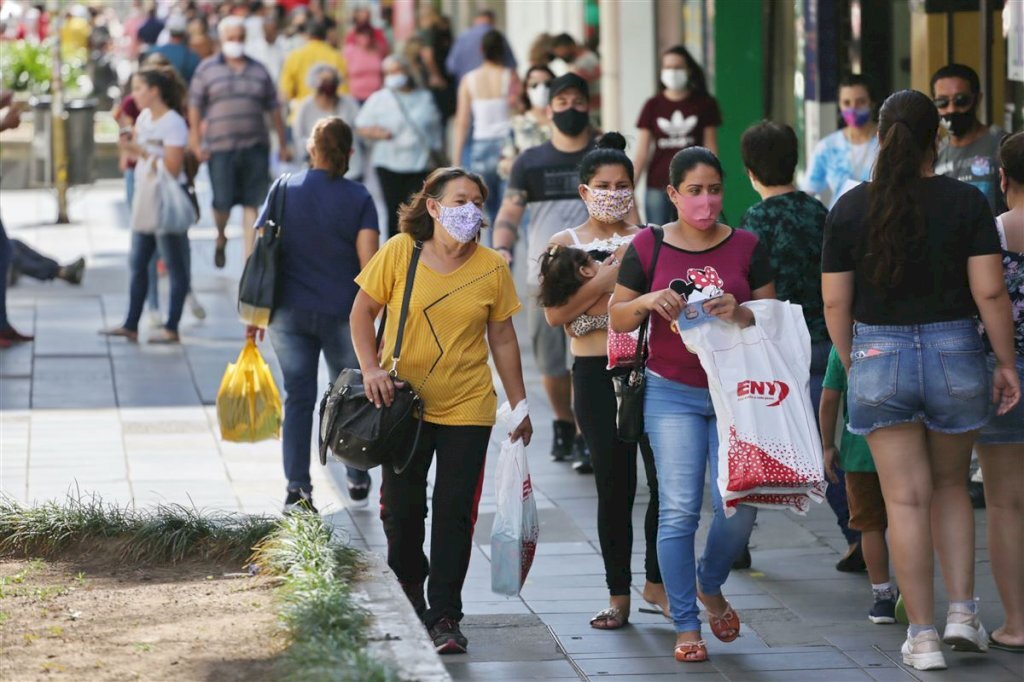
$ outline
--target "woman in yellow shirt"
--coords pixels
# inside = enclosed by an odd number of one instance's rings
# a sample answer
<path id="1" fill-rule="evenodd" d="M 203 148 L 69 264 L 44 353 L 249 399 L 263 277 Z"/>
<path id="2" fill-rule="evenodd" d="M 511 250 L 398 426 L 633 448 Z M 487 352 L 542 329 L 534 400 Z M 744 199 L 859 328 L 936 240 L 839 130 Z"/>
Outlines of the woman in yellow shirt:
<path id="1" fill-rule="evenodd" d="M 384 466 L 380 514 L 388 540 L 388 562 L 428 629 L 438 653 L 464 653 L 468 642 L 459 629 L 462 612 L 461 589 L 467 572 L 488 444 L 498 405 L 488 361 L 488 349 L 511 405 L 526 399 L 519 345 L 511 317 L 521 308 L 505 257 L 477 243 L 488 189 L 480 177 L 459 168 L 441 168 L 428 175 L 421 190 L 399 209 L 400 233 L 388 241 L 355 279 L 360 288 L 349 320 L 367 396 L 379 406 L 392 401 L 394 384 L 385 367 L 390 368 L 407 272 L 414 248 L 423 248 L 415 277 L 397 372 L 400 381 L 409 382 L 425 403 L 424 428 L 410 465 L 400 475 Z M 437 464 L 433 495 L 431 557 L 424 556 L 427 474 L 436 452 Z M 388 308 L 382 355 L 378 356 L 374 323 L 384 306 Z M 510 434 L 513 441 L 531 442 L 532 426 L 528 416 Z M 429 573 L 426 600 L 423 587 Z"/>

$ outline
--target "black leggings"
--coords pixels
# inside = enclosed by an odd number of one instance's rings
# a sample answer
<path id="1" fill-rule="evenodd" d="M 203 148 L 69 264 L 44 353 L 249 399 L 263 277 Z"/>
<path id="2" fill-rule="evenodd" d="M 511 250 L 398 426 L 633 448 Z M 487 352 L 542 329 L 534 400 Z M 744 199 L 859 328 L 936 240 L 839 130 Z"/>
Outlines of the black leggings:
<path id="1" fill-rule="evenodd" d="M 606 369 L 607 357 L 575 357 L 572 375 L 575 416 L 590 452 L 598 494 L 598 532 L 609 591 L 612 596 L 629 595 L 631 580 L 631 559 L 633 540 L 632 512 L 637 486 L 636 445 L 619 440 L 617 436 L 617 402 L 613 380 L 614 372 Z M 647 582 L 662 583 L 657 556 L 658 490 L 653 454 L 645 435 L 640 448 L 650 490 L 650 499 L 645 518 L 645 569 Z"/>
<path id="2" fill-rule="evenodd" d="M 490 426 L 447 426 L 424 422 L 418 446 L 407 469 L 397 475 L 388 465 L 382 468 L 381 517 L 388 543 L 388 564 L 402 584 L 418 588 L 427 579 L 427 596 L 429 607 L 422 619 L 428 628 L 444 616 L 459 621 L 463 616 L 461 594 L 471 555 L 473 534 L 482 487 L 485 461 L 491 430 Z M 430 561 L 424 554 L 427 476 L 436 452 L 437 462 L 432 503 L 431 552 Z"/>

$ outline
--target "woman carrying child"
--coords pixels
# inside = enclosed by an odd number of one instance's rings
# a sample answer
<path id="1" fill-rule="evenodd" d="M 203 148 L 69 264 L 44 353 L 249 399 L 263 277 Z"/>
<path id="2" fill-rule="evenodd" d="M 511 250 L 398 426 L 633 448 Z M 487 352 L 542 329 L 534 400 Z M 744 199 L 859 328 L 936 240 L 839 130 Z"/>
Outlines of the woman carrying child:
<path id="1" fill-rule="evenodd" d="M 633 205 L 634 168 L 624 151 L 626 142 L 619 133 L 607 132 L 581 161 L 579 194 L 587 205 L 590 216 L 586 223 L 554 235 L 549 249 L 541 258 L 541 303 L 550 326 L 565 326 L 571 338 L 571 350 L 575 359 L 572 373 L 574 410 L 583 436 L 590 450 L 598 493 L 598 533 L 610 596 L 610 606 L 596 614 L 589 624 L 596 629 L 618 629 L 628 624 L 630 609 L 631 558 L 633 541 L 632 510 L 637 486 L 636 445 L 618 439 L 616 420 L 617 405 L 613 376 L 627 372 L 626 368 L 608 369 L 608 300 L 617 280 L 619 260 L 640 228 L 624 222 Z M 666 615 L 668 606 L 657 559 L 658 492 L 653 457 L 645 437 L 640 447 L 650 492 L 645 524 L 646 552 L 645 556 L 646 582 L 642 597 Z"/>

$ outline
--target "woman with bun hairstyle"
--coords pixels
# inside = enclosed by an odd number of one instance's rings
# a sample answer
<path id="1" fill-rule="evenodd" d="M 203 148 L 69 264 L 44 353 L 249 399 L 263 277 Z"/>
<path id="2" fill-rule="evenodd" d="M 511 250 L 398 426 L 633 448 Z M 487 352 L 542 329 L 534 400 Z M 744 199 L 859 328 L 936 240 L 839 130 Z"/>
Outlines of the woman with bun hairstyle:
<path id="1" fill-rule="evenodd" d="M 550 326 L 565 326 L 571 338 L 574 411 L 582 434 L 590 452 L 598 493 L 598 532 L 610 597 L 609 607 L 597 613 L 589 623 L 596 629 L 616 629 L 628 624 L 630 609 L 631 558 L 633 541 L 632 510 L 637 484 L 636 445 L 618 439 L 616 424 L 617 403 L 613 377 L 625 374 L 626 368 L 608 370 L 608 303 L 625 249 L 641 229 L 625 220 L 633 206 L 634 168 L 625 153 L 625 139 L 617 132 L 603 134 L 595 148 L 581 159 L 579 194 L 586 204 L 590 216 L 584 224 L 555 234 L 547 252 L 541 256 L 541 282 L 540 301 Z M 658 490 L 653 458 L 645 438 L 640 448 L 651 494 L 645 521 L 646 557 L 646 583 L 642 596 L 660 612 L 668 613 L 668 604 L 657 560 Z"/>
<path id="2" fill-rule="evenodd" d="M 713 296 L 702 304 L 707 312 L 728 323 L 748 326 L 754 322 L 752 311 L 738 304 L 751 300 L 775 298 L 774 275 L 766 250 L 753 233 L 730 227 L 716 221 L 722 207 L 723 173 L 719 159 L 707 148 L 692 147 L 679 152 L 671 159 L 669 197 L 680 218 L 661 227 L 643 230 L 634 239 L 623 258 L 610 306 L 611 330 L 628 333 L 650 320 L 650 353 L 647 366 L 644 412 L 645 429 L 653 451 L 659 485 L 658 555 L 676 631 L 675 658 L 681 662 L 701 662 L 709 657 L 702 637 L 697 600 L 705 606 L 712 633 L 723 642 L 733 641 L 740 633 L 740 619 L 720 592 L 734 561 L 746 545 L 756 515 L 753 507 L 742 505 L 726 520 L 718 485 L 711 484 L 713 519 L 699 566 L 694 561 L 695 540 L 702 504 L 706 470 L 718 471 L 718 441 L 716 419 L 705 373 L 696 355 L 689 352 L 669 325 L 676 320 L 686 302 L 672 287 Z M 655 266 L 651 268 L 656 242 L 662 243 Z"/>

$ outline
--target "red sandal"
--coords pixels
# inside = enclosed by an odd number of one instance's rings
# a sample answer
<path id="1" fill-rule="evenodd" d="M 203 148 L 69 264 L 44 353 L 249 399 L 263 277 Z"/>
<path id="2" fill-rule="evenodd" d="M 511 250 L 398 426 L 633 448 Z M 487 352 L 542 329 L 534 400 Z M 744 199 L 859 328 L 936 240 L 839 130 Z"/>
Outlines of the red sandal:
<path id="1" fill-rule="evenodd" d="M 702 640 L 679 643 L 675 647 L 674 652 L 675 660 L 679 662 L 706 662 L 708 659 L 708 653 L 706 647 L 706 642 Z"/>
<path id="2" fill-rule="evenodd" d="M 733 641 L 739 636 L 741 623 L 738 615 L 727 601 L 726 609 L 721 616 L 717 616 L 708 611 L 708 618 L 710 627 L 713 633 L 720 641 L 728 643 Z"/>

